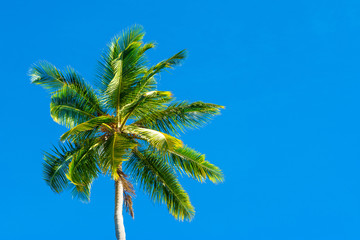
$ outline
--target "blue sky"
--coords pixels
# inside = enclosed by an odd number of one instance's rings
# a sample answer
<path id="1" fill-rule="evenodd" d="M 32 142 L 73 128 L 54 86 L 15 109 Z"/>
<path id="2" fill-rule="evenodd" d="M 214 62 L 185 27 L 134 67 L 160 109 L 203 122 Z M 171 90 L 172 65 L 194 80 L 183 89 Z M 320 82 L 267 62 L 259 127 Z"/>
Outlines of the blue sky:
<path id="1" fill-rule="evenodd" d="M 226 110 L 209 125 L 199 130 L 187 132 L 182 138 L 188 145 L 206 154 L 208 159 L 223 169 L 226 179 L 223 184 L 201 184 L 186 178 L 181 179 L 198 213 L 192 222 L 177 222 L 167 212 L 166 207 L 154 204 L 138 190 L 135 202 L 135 220 L 125 215 L 125 223 L 128 239 L 214 239 L 277 240 L 360 239 L 360 113 L 360 67 L 360 2 L 355 1 L 95 1 L 3 1 L 0 13 L 1 124 L 3 128 L 0 135 L 2 159 L 0 171 L 0 239 L 115 239 L 113 219 L 113 184 L 108 177 L 100 177 L 93 186 L 91 203 L 84 204 L 67 194 L 55 195 L 42 180 L 42 151 L 49 149 L 66 129 L 51 120 L 49 112 L 49 95 L 39 87 L 31 85 L 26 72 L 35 61 L 46 60 L 61 68 L 71 65 L 90 81 L 94 79 L 96 63 L 101 52 L 112 37 L 133 24 L 142 24 L 147 32 L 146 41 L 156 40 L 158 47 L 148 55 L 153 64 L 185 48 L 189 51 L 188 59 L 173 71 L 160 75 L 159 89 L 172 91 L 179 100 L 202 101 L 226 105 Z"/>

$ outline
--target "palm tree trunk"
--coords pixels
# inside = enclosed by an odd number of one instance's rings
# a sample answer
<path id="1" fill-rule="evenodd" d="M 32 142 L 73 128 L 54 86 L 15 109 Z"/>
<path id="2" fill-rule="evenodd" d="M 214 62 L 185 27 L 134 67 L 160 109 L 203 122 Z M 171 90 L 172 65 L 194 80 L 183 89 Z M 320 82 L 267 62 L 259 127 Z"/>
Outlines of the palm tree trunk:
<path id="1" fill-rule="evenodd" d="M 124 200 L 123 189 L 123 185 L 121 181 L 121 178 L 120 178 L 116 181 L 115 182 L 115 212 L 114 216 L 115 224 L 116 238 L 119 240 L 126 240 L 125 231 L 123 220 L 123 204 Z"/>

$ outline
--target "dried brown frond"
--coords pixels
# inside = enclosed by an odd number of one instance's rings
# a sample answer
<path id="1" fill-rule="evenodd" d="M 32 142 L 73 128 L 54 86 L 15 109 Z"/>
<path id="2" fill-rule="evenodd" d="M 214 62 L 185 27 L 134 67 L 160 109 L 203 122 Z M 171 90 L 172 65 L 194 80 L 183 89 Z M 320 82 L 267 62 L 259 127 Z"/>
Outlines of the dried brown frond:
<path id="1" fill-rule="evenodd" d="M 132 218 L 134 218 L 134 214 L 132 198 L 133 197 L 135 196 L 135 193 L 133 185 L 127 178 L 127 176 L 119 167 L 118 171 L 119 179 L 122 183 L 124 191 L 123 193 L 124 195 L 124 203 L 126 211 L 129 213 Z"/>

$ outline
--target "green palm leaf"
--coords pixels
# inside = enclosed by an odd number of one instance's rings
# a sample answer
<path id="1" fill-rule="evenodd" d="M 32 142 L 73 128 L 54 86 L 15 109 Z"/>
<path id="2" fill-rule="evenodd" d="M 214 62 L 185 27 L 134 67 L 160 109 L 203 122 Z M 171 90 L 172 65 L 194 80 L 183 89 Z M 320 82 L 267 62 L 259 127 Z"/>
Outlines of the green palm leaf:
<path id="1" fill-rule="evenodd" d="M 59 143 L 58 147 L 53 146 L 52 152 L 44 152 L 44 161 L 43 165 L 44 179 L 53 191 L 59 193 L 63 191 L 67 187 L 69 182 L 66 176 L 67 170 L 68 172 L 68 167 L 72 159 L 74 154 L 79 151 L 80 147 L 67 142 L 65 143 Z"/>
<path id="2" fill-rule="evenodd" d="M 93 179 L 95 179 L 99 172 L 97 164 L 97 159 L 96 148 L 97 144 L 92 140 L 85 142 L 81 147 L 73 156 L 72 160 L 69 165 L 68 173 L 66 175 L 70 182 L 79 187 L 79 189 L 92 183 Z"/>
<path id="3" fill-rule="evenodd" d="M 141 116 L 153 111 L 164 108 L 166 105 L 164 104 L 168 102 L 172 99 L 171 96 L 172 96 L 171 92 L 165 91 L 151 91 L 146 93 L 145 93 L 139 97 L 123 107 L 120 111 L 121 115 L 125 116 L 124 117 L 121 124 L 120 129 L 124 126 L 129 117 L 133 118 Z"/>
<path id="4" fill-rule="evenodd" d="M 100 114 L 95 108 L 94 110 L 94 106 L 87 101 L 80 97 L 79 97 L 78 93 L 68 86 L 64 86 L 59 90 L 51 97 L 50 110 L 51 115 L 55 122 L 64 125 L 69 128 L 72 128 L 79 124 L 89 120 Z"/>
<path id="5" fill-rule="evenodd" d="M 109 172 L 114 180 L 118 180 L 118 171 L 119 167 L 122 163 L 122 162 L 127 160 L 130 152 L 137 144 L 137 142 L 130 138 L 124 136 L 116 132 L 112 135 L 106 140 L 103 145 L 103 151 L 100 156 L 101 168 L 104 173 Z"/>
<path id="6" fill-rule="evenodd" d="M 107 123 L 114 123 L 115 121 L 115 119 L 111 116 L 98 116 L 100 117 L 93 118 L 87 121 L 76 126 L 62 135 L 60 139 L 62 141 L 66 140 L 67 139 L 77 135 L 80 133 L 88 131 Z"/>
<path id="7" fill-rule="evenodd" d="M 108 46 L 103 53 L 99 62 L 97 77 L 98 79 L 98 87 L 101 92 L 105 92 L 109 85 L 109 84 L 113 79 L 115 75 L 113 65 L 113 61 L 118 58 L 120 53 L 126 49 L 131 43 L 136 42 L 141 42 L 144 36 L 143 28 L 140 26 L 134 26 L 131 28 L 126 30 L 119 36 L 113 38 Z"/>
<path id="8" fill-rule="evenodd" d="M 132 134 L 136 136 L 138 138 L 147 142 L 152 146 L 156 148 L 157 150 L 162 151 L 174 150 L 178 148 L 183 146 L 183 145 L 182 141 L 176 138 L 164 133 L 157 131 L 130 125 L 126 127 L 126 129 L 127 133 L 131 135 Z"/>
<path id="9" fill-rule="evenodd" d="M 215 183 L 224 181 L 223 174 L 219 168 L 205 160 L 205 155 L 202 154 L 186 146 L 185 146 L 168 152 L 168 158 L 171 164 L 175 166 L 180 172 L 184 172 L 188 175 L 201 182 L 205 181 L 207 179 Z"/>
<path id="10" fill-rule="evenodd" d="M 142 45 L 141 49 L 140 54 L 143 54 L 150 49 L 155 48 L 156 44 L 155 42 L 149 42 L 151 43 L 146 43 Z"/>
<path id="11" fill-rule="evenodd" d="M 139 183 L 145 192 L 149 194 L 152 199 L 157 202 L 166 204 L 170 213 L 176 218 L 180 220 L 191 220 L 195 213 L 194 207 L 193 207 L 187 194 L 180 184 L 170 166 L 162 159 L 160 159 L 151 152 L 145 151 L 134 150 L 132 156 L 126 164 L 126 170 L 129 171 L 134 180 Z"/>
<path id="12" fill-rule="evenodd" d="M 87 84 L 79 74 L 70 67 L 63 73 L 50 63 L 46 62 L 41 62 L 34 65 L 30 70 L 30 74 L 32 83 L 39 85 L 47 89 L 53 94 L 55 93 L 63 87 L 66 86 L 72 89 L 77 93 L 77 97 L 81 99 L 89 104 L 100 113 L 102 112 L 99 101 L 94 91 L 91 86 Z"/>
<path id="13" fill-rule="evenodd" d="M 62 74 L 56 67 L 51 64 L 47 62 L 43 61 L 36 64 L 30 69 L 30 73 L 31 81 L 34 84 L 40 85 L 51 92 L 55 92 L 66 84 L 66 82 L 63 75 Z"/>
<path id="14" fill-rule="evenodd" d="M 72 183 L 71 190 L 71 194 L 73 197 L 78 199 L 82 201 L 83 202 L 89 202 L 90 200 L 91 191 L 92 183 L 85 185 L 73 185 Z"/>
<path id="15" fill-rule="evenodd" d="M 136 89 L 133 91 L 137 93 L 131 97 L 136 98 L 145 93 L 150 91 L 154 91 L 156 88 L 156 82 L 154 76 L 164 70 L 168 68 L 172 68 L 175 66 L 180 64 L 183 59 L 185 59 L 186 55 L 186 50 L 182 50 L 173 56 L 168 59 L 162 61 L 152 67 L 144 73 L 144 75 L 136 85 Z"/>
<path id="16" fill-rule="evenodd" d="M 120 104 L 126 104 L 128 98 L 132 91 L 134 85 L 136 85 L 139 77 L 142 76 L 146 69 L 145 65 L 146 61 L 144 54 L 145 50 L 142 46 L 142 40 L 144 33 L 142 27 L 136 26 L 123 32 L 122 36 L 114 38 L 108 48 L 103 54 L 102 59 L 99 63 L 98 77 L 100 90 L 103 94 L 103 102 L 109 107 L 117 109 L 120 109 Z M 146 48 L 150 48 L 151 44 L 144 47 Z"/>
<path id="17" fill-rule="evenodd" d="M 141 119 L 132 124 L 135 125 L 156 130 L 177 135 L 181 132 L 184 132 L 186 128 L 192 129 L 200 127 L 209 122 L 212 118 L 220 113 L 220 109 L 224 108 L 223 106 L 207 103 L 199 102 L 195 102 L 190 104 L 186 102 L 179 102 L 171 104 L 166 110 L 154 112 L 145 116 Z"/>

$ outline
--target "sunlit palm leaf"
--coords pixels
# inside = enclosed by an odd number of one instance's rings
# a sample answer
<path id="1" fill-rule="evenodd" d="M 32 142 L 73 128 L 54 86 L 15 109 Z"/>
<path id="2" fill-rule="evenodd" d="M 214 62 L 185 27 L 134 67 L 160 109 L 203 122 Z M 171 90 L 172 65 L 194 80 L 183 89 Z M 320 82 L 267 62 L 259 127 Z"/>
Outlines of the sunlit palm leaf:
<path id="1" fill-rule="evenodd" d="M 124 129 L 126 129 L 127 133 L 131 135 L 131 134 L 135 135 L 138 139 L 144 140 L 154 147 L 160 151 L 164 151 L 173 150 L 177 148 L 182 147 L 183 145 L 182 141 L 176 138 L 164 133 L 157 131 L 149 129 L 137 127 L 138 126 L 128 126 Z"/>
<path id="2" fill-rule="evenodd" d="M 100 126 L 104 123 L 114 123 L 115 121 L 115 119 L 113 117 L 109 116 L 101 116 L 99 117 L 93 118 L 87 121 L 76 126 L 65 133 L 61 136 L 61 141 L 63 141 L 69 138 L 70 140 L 72 136 L 73 136 L 86 131 L 92 130 L 95 128 Z"/>
<path id="3" fill-rule="evenodd" d="M 141 49 L 140 54 L 142 54 L 149 50 L 150 49 L 155 48 L 156 44 L 155 42 L 149 42 L 151 43 L 146 43 L 142 45 Z"/>

